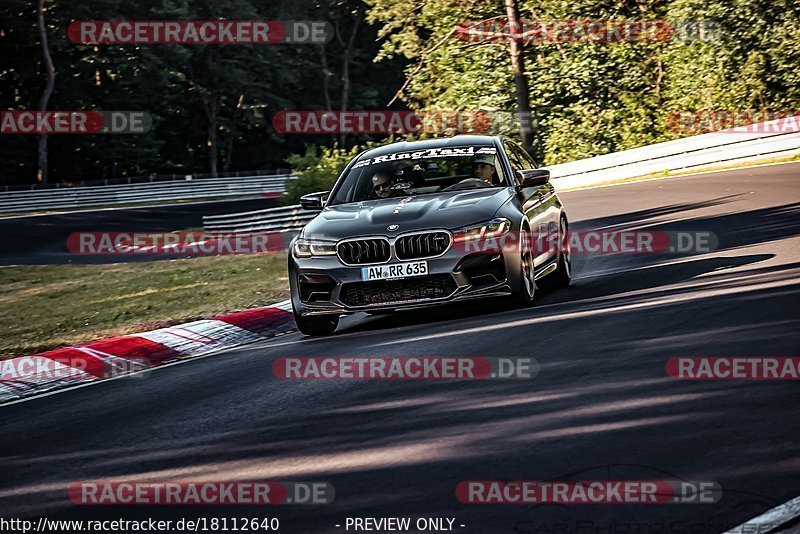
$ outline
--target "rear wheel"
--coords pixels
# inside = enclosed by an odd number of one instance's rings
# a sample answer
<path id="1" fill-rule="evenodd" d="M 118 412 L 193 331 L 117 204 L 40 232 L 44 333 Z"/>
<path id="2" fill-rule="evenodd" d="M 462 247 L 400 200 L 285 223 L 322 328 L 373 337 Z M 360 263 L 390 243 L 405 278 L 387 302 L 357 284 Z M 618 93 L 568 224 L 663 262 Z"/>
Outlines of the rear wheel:
<path id="1" fill-rule="evenodd" d="M 332 334 L 336 330 L 339 320 L 339 315 L 307 316 L 302 316 L 294 313 L 295 321 L 300 332 L 308 336 L 323 336 Z"/>
<path id="2" fill-rule="evenodd" d="M 572 261 L 571 252 L 569 244 L 568 225 L 565 217 L 561 217 L 559 228 L 559 243 L 558 266 L 556 270 L 551 276 L 554 287 L 564 287 L 569 285 L 571 281 L 572 267 Z"/>

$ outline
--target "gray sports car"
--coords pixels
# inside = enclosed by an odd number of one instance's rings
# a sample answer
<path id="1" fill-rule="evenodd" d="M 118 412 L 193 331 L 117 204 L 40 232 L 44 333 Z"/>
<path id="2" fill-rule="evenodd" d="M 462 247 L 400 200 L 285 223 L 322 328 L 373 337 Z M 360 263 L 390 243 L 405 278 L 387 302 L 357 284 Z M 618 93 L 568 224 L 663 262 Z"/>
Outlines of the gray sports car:
<path id="1" fill-rule="evenodd" d="M 289 271 L 293 309 L 299 330 L 306 335 L 326 335 L 334 332 L 342 315 L 363 311 L 373 312 L 432 305 L 457 300 L 511 294 L 524 305 L 534 301 L 538 280 L 546 276 L 556 285 L 568 285 L 571 278 L 571 259 L 567 236 L 568 218 L 550 180 L 549 170 L 539 169 L 527 152 L 508 139 L 484 136 L 458 136 L 451 138 L 414 142 L 401 142 L 365 151 L 351 161 L 330 191 L 305 195 L 300 202 L 305 209 L 321 211 L 290 244 Z M 559 246 L 540 246 L 546 242 Z"/>

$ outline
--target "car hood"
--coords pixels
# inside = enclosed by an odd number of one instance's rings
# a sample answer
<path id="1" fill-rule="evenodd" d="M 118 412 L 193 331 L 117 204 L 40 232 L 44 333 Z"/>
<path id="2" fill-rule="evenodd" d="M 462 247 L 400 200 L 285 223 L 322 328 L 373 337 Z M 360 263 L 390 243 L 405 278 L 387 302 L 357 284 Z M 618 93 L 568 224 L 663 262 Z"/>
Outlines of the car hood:
<path id="1" fill-rule="evenodd" d="M 481 190 L 455 191 L 366 201 L 325 207 L 322 212 L 304 227 L 303 236 L 331 240 L 370 235 L 381 235 L 392 236 L 412 231 L 437 228 L 453 229 L 491 219 L 497 211 L 513 194 L 513 188 L 493 188 Z M 397 225 L 396 229 L 389 230 L 390 225 Z"/>

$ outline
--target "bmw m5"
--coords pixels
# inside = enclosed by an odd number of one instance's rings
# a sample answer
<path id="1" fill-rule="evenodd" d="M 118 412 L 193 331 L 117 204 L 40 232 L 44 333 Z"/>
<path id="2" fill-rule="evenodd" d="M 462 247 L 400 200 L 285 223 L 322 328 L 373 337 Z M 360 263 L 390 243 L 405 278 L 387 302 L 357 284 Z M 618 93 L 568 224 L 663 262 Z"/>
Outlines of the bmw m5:
<path id="1" fill-rule="evenodd" d="M 320 211 L 290 244 L 289 267 L 292 305 L 299 330 L 306 335 L 326 335 L 334 332 L 342 315 L 363 312 L 389 311 L 482 297 L 511 295 L 524 305 L 534 302 L 538 281 L 547 276 L 556 287 L 571 283 L 571 258 L 567 236 L 568 216 L 550 181 L 550 171 L 539 168 L 529 154 L 508 138 L 482 136 L 458 136 L 450 138 L 396 143 L 363 152 L 351 161 L 330 191 L 307 194 L 300 200 L 303 208 Z M 554 247 L 534 246 L 545 241 L 558 244 Z"/>

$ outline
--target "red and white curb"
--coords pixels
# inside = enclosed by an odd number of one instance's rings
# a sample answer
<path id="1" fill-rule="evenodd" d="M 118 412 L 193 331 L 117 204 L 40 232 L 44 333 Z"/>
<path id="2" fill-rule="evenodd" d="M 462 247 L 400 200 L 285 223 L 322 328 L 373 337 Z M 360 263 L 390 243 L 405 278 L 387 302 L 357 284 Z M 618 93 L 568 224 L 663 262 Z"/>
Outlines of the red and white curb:
<path id="1" fill-rule="evenodd" d="M 291 310 L 291 304 L 288 300 L 273 305 L 140 333 L 104 339 L 77 346 L 61 348 L 29 356 L 0 360 L 0 403 L 11 401 L 63 388 L 116 377 L 175 361 L 206 355 L 212 352 L 247 344 L 291 332 L 296 329 Z"/>

